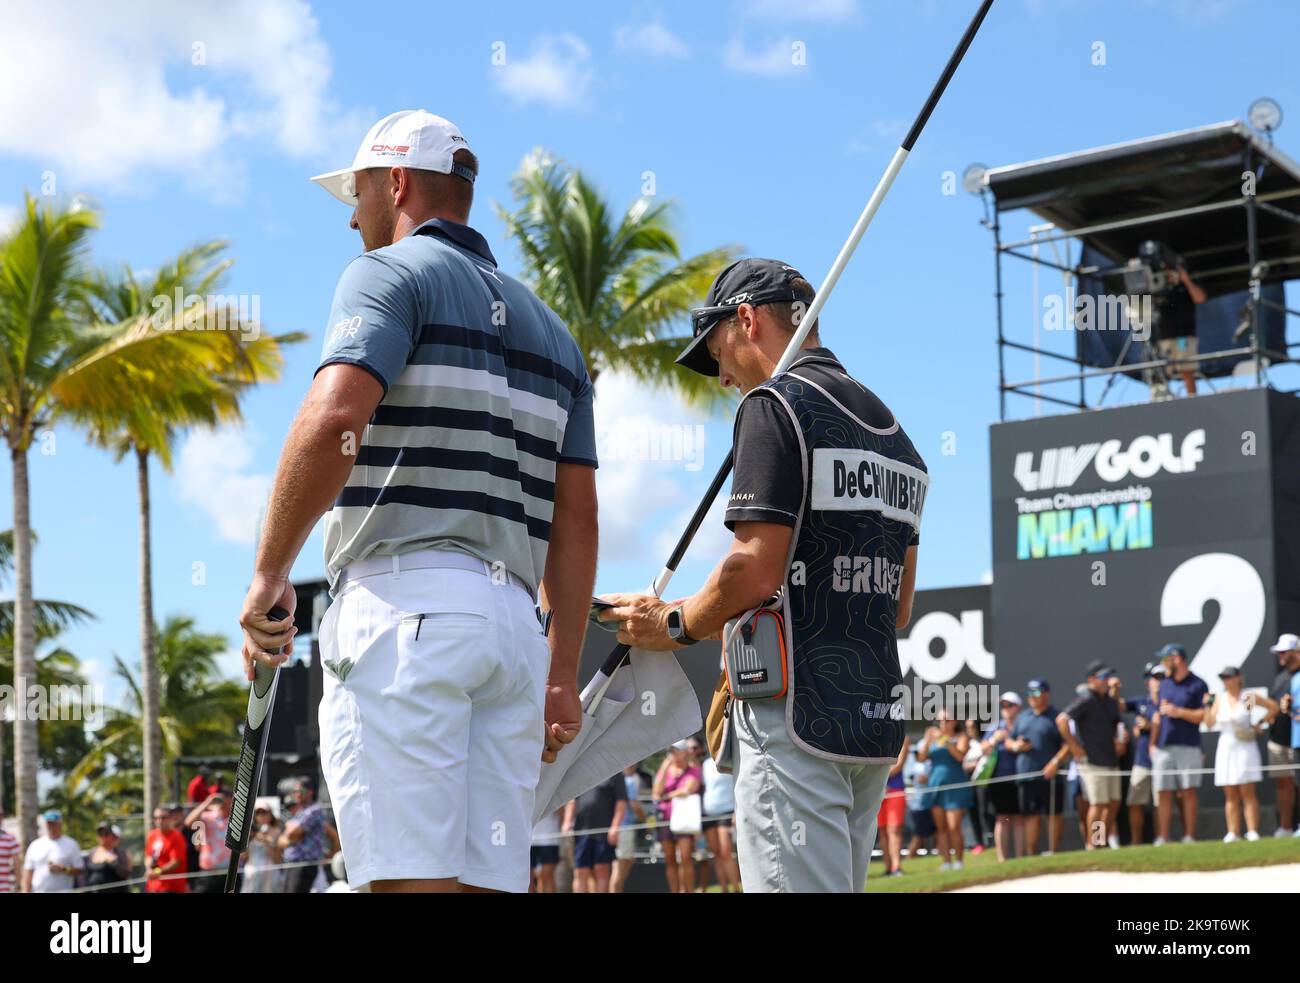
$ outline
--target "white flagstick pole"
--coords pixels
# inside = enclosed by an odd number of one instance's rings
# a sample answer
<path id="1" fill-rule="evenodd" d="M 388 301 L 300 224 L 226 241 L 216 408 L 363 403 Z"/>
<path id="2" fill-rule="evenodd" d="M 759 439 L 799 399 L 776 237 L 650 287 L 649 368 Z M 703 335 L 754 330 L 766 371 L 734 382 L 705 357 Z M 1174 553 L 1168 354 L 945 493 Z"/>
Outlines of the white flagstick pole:
<path id="1" fill-rule="evenodd" d="M 794 360 L 822 309 L 884 199 L 992 5 L 993 0 L 983 0 L 908 133 L 895 153 L 803 317 L 773 372 L 774 376 L 784 372 Z M 651 584 L 650 592 L 662 597 L 681 559 L 731 470 L 734 456 L 729 452 L 673 552 L 668 562 Z M 587 686 L 582 704 L 587 707 L 600 699 L 614 673 L 630 650 L 629 646 L 620 643 L 610 652 L 593 684 L 604 674 L 604 685 Z"/>

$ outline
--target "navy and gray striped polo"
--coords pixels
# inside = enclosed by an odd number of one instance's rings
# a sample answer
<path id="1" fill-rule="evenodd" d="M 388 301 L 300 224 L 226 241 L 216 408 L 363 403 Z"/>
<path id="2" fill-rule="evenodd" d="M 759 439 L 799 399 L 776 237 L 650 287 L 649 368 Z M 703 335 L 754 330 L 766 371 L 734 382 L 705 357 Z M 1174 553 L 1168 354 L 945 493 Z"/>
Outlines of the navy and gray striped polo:
<path id="1" fill-rule="evenodd" d="M 452 548 L 503 566 L 536 590 L 543 574 L 553 508 L 556 465 L 560 462 L 597 466 L 591 384 L 580 350 L 560 319 L 525 286 L 500 271 L 483 237 L 470 227 L 434 218 L 394 244 L 365 253 L 350 264 L 338 283 L 320 364 L 353 363 L 371 372 L 385 388 L 384 396 L 357 446 L 357 459 L 345 486 L 325 520 L 325 559 L 331 587 L 347 564 L 374 554 L 399 554 L 423 548 Z"/>

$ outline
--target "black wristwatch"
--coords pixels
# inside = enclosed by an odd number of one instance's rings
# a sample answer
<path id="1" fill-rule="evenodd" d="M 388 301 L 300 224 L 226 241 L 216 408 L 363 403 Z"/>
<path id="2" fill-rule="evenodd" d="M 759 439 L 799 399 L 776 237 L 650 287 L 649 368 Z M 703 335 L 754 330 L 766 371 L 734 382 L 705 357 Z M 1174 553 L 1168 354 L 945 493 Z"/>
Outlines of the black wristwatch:
<path id="1" fill-rule="evenodd" d="M 670 609 L 667 616 L 667 629 L 669 637 L 673 640 L 683 645 L 694 645 L 698 640 L 691 637 L 687 632 L 684 618 L 683 605 L 679 604 Z"/>

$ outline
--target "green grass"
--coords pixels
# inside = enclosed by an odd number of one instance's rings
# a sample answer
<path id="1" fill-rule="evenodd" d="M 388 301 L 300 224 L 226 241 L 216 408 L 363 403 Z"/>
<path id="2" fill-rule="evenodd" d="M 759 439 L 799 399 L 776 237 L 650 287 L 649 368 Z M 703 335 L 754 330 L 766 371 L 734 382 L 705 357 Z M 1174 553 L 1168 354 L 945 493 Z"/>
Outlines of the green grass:
<path id="1" fill-rule="evenodd" d="M 871 893 L 920 893 L 939 892 L 1005 880 L 1049 874 L 1090 871 L 1175 872 L 1190 870 L 1216 870 L 1300 862 L 1300 840 L 1266 838 L 1255 842 L 1240 841 L 1228 844 L 1217 841 L 1192 844 L 1171 843 L 1160 847 L 1145 846 L 1066 852 L 1046 857 L 1029 857 L 998 863 L 996 851 L 989 849 L 978 855 L 966 852 L 963 871 L 939 872 L 940 860 L 937 856 L 911 859 L 905 857 L 902 866 L 905 876 L 885 879 L 883 863 L 871 863 L 867 889 Z"/>

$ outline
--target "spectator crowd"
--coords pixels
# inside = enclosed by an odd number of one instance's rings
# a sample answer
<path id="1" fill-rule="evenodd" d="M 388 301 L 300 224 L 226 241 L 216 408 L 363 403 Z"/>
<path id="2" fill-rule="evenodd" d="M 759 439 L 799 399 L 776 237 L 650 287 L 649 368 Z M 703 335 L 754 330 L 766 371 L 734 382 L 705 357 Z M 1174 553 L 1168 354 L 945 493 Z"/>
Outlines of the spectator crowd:
<path id="1" fill-rule="evenodd" d="M 1268 687 L 1246 690 L 1241 669 L 1230 665 L 1218 673 L 1223 689 L 1216 695 L 1190 668 L 1185 648 L 1167 644 L 1144 669 L 1141 686 L 1127 696 L 1118 673 L 1101 659 L 1090 664 L 1062 709 L 1057 710 L 1047 678 L 1028 680 L 1025 702 L 1017 692 L 1001 691 L 998 721 L 983 730 L 973 718 L 960 722 L 945 710 L 916 743 L 906 742 L 893 769 L 877 823 L 886 876 L 901 876 L 903 856 L 939 855 L 942 870 L 962 869 L 965 854 L 996 850 L 999 860 L 1061 850 L 1066 813 L 1075 815 L 1084 849 L 1119 848 L 1122 844 L 1169 843 L 1176 827 L 1183 843 L 1196 842 L 1200 791 L 1206 774 L 1224 791 L 1226 842 L 1260 839 L 1261 810 L 1256 786 L 1267 778 L 1275 784 L 1277 821 L 1273 837 L 1297 836 L 1295 768 L 1300 761 L 1300 637 L 1284 633 L 1273 647 L 1278 672 Z M 1201 727 L 1218 734 L 1212 762 L 1207 765 Z"/>
<path id="2" fill-rule="evenodd" d="M 1057 852 L 1063 845 L 1066 813 L 1074 815 L 1084 850 L 1171 841 L 1176 827 L 1183 842 L 1196 842 L 1200 788 L 1207 773 L 1225 795 L 1225 843 L 1261 838 L 1258 783 L 1269 779 L 1276 789 L 1276 837 L 1298 836 L 1295 768 L 1300 761 L 1300 636 L 1284 633 L 1273 647 L 1278 671 L 1268 687 L 1247 690 L 1239 667 L 1222 668 L 1218 695 L 1192 670 L 1184 647 L 1168 644 L 1144 667 L 1141 684 L 1127 694 L 1116 670 L 1095 660 L 1059 710 L 1047 677 L 1028 680 L 1024 699 L 1015 691 L 1001 691 L 997 719 L 986 727 L 943 710 L 915 742 L 907 739 L 892 769 L 877 820 L 877 842 L 887 877 L 903 876 L 904 857 L 940 856 L 940 870 L 962 870 L 967 855 L 994 850 L 999 860 Z M 735 849 L 732 777 L 719 772 L 698 736 L 674 744 L 651 770 L 635 764 L 541 820 L 533 831 L 531 891 L 553 894 L 563 858 L 577 893 L 622 893 L 638 860 L 659 864 L 669 892 L 740 891 Z M 200 770 L 188 787 L 189 803 L 157 807 L 139 859 L 125 847 L 118 824 L 102 821 L 88 851 L 67 835 L 58 809 L 42 814 L 43 832 L 22 854 L 16 838 L 0 829 L 0 893 L 90 890 L 124 893 L 141 884 L 147 893 L 220 893 L 231 854 L 225 844 L 232 795 L 220 778 Z M 237 890 L 255 893 L 301 893 L 346 888 L 337 833 L 308 776 L 282 782 L 280 800 L 258 799 Z M 1202 747 L 1202 726 L 1219 735 L 1211 765 Z"/>
<path id="3" fill-rule="evenodd" d="M 635 764 L 543 819 L 533 829 L 533 893 L 550 893 L 557 890 L 556 872 L 563 856 L 572 872 L 572 888 L 575 893 L 622 893 L 639 859 L 661 864 L 666 886 L 671 893 L 704 892 L 714 881 L 723 892 L 739 892 L 740 880 L 734 845 L 734 803 L 732 775 L 720 773 L 698 736 L 669 747 L 652 773 Z"/>
<path id="4" fill-rule="evenodd" d="M 41 815 L 43 831 L 21 855 L 17 838 L 0 830 L 0 892 L 45 893 L 82 889 L 105 893 L 125 893 L 142 888 L 145 893 L 222 893 L 231 855 L 225 842 L 233 795 L 218 775 L 213 782 L 204 770 L 188 786 L 189 803 L 155 807 L 139 859 L 124 845 L 121 828 L 110 820 L 98 824 L 95 846 L 86 851 L 64 831 L 63 814 L 54 808 Z M 339 855 L 338 837 L 326 811 L 315 800 L 315 786 L 311 777 L 301 776 L 282 784 L 281 817 L 272 798 L 256 800 L 248 850 L 242 860 L 236 890 L 249 893 L 303 893 L 326 890 L 331 882 L 342 881 L 343 871 L 327 862 Z"/>

